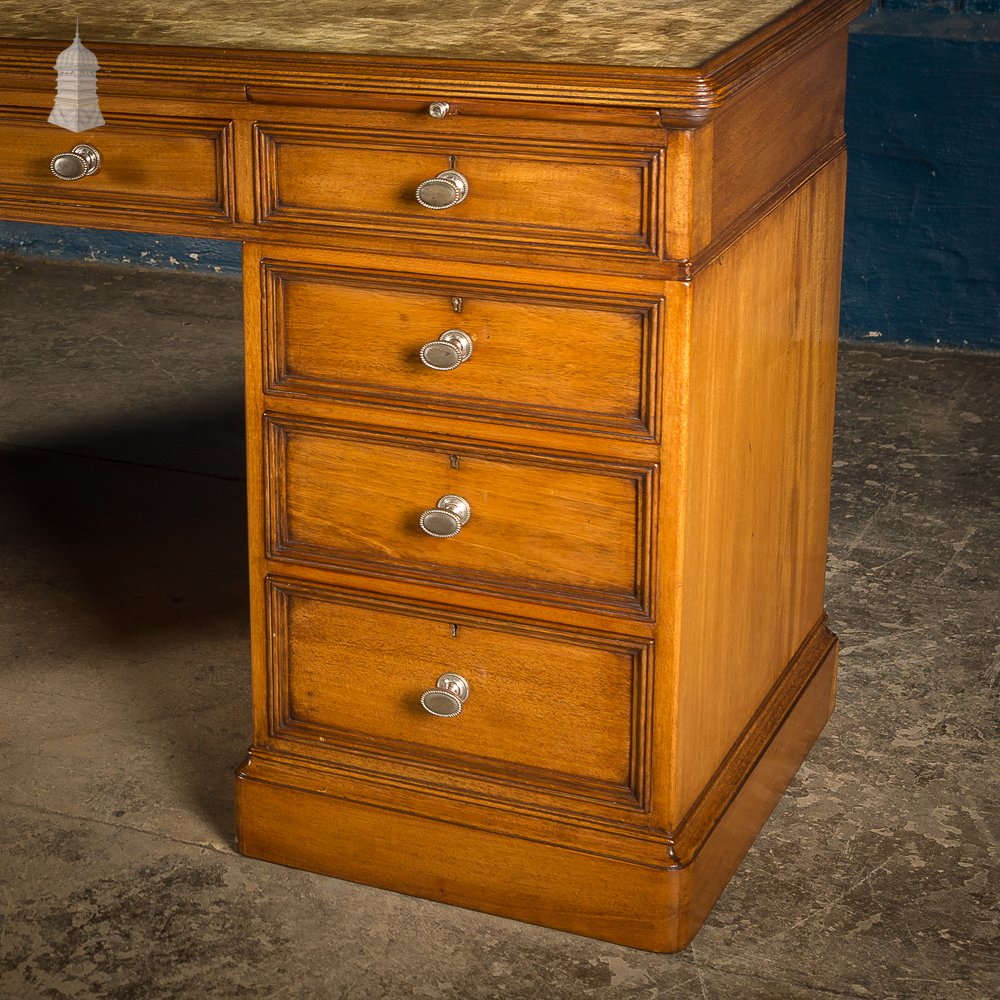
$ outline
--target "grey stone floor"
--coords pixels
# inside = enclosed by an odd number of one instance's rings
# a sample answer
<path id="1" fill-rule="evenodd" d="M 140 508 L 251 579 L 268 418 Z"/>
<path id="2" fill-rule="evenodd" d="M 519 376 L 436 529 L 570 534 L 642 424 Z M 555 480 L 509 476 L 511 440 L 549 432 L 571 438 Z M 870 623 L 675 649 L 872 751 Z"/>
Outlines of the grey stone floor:
<path id="1" fill-rule="evenodd" d="M 231 998 L 667 998 L 764 1000 L 1000 997 L 997 750 L 1000 709 L 1000 602 L 997 579 L 1000 494 L 1000 356 L 936 353 L 850 343 L 842 352 L 828 601 L 832 620 L 844 641 L 839 708 L 830 725 L 692 947 L 678 956 L 656 956 L 240 858 L 232 849 L 231 774 L 248 741 L 248 646 L 245 601 L 239 285 L 233 280 L 0 258 L 0 998 Z"/>

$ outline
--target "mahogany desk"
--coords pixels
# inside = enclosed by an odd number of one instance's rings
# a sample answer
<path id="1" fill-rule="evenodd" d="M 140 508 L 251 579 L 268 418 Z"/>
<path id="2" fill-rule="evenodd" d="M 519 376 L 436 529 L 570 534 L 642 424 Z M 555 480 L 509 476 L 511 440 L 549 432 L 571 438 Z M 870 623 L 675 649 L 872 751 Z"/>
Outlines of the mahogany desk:
<path id="1" fill-rule="evenodd" d="M 116 12 L 95 1 L 46 5 L 47 15 L 0 1 L 0 215 L 8 219 L 242 240 L 244 247 L 254 712 L 253 746 L 237 778 L 238 847 L 249 855 L 657 951 L 677 950 L 690 941 L 825 723 L 834 703 L 836 648 L 823 609 L 844 177 L 843 103 L 848 24 L 868 0 L 715 0 L 709 3 L 503 2 L 274 3 L 258 8 L 203 3 L 135 4 Z M 79 11 L 84 40 L 99 57 L 104 128 L 74 136 L 45 123 L 54 88 L 53 64 Z M 81 143 L 100 151 L 99 171 L 68 183 L 49 172 L 50 158 Z"/>

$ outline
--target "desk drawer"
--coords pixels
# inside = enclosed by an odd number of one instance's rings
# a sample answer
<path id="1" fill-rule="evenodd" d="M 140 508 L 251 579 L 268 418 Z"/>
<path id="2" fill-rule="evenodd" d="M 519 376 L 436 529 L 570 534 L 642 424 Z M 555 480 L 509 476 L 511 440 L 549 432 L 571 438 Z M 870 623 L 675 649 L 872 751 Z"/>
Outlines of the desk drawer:
<path id="1" fill-rule="evenodd" d="M 354 767 L 377 769 L 381 776 L 423 768 L 423 786 L 480 778 L 578 796 L 612 805 L 640 807 L 647 749 L 651 689 L 649 643 L 636 639 L 586 636 L 539 626 L 514 625 L 487 617 L 340 592 L 290 581 L 268 581 L 270 737 L 299 752 L 341 759 L 351 753 Z M 456 674 L 469 686 L 464 700 L 435 708 L 460 714 L 437 718 L 422 707 L 422 694 L 441 690 L 436 683 L 445 674 Z"/>
<path id="2" fill-rule="evenodd" d="M 318 227 L 351 228 L 391 235 L 407 234 L 435 239 L 481 239 L 587 249 L 630 250 L 643 255 L 658 253 L 663 151 L 654 147 L 583 146 L 558 140 L 483 138 L 467 135 L 432 137 L 418 134 L 298 127 L 264 123 L 256 127 L 259 219 Z M 420 206 L 415 193 L 420 184 L 452 168 L 468 180 L 468 194 L 461 203 L 441 211 Z"/>
<path id="3" fill-rule="evenodd" d="M 108 125 L 77 135 L 46 123 L 44 111 L 34 109 L 22 111 L 5 110 L 0 117 L 0 149 L 5 150 L 4 172 L 0 178 L 0 199 L 17 203 L 19 210 L 37 205 L 41 213 L 52 206 L 114 212 L 140 219 L 144 216 L 226 220 L 232 218 L 231 153 L 231 124 L 222 120 L 170 118 L 152 115 L 108 115 Z M 91 145 L 99 151 L 102 160 L 98 172 L 75 181 L 59 180 L 50 170 L 50 161 L 56 154 L 69 151 L 80 142 Z"/>
<path id="4" fill-rule="evenodd" d="M 375 404 L 586 429 L 651 439 L 655 437 L 656 351 L 663 307 L 662 298 L 616 295 L 594 289 L 574 291 L 464 280 L 457 276 L 394 274 L 269 260 L 263 261 L 263 318 L 267 389 L 272 394 L 340 398 Z M 472 352 L 465 361 L 427 357 L 438 369 L 421 361 L 421 348 L 457 331 L 467 335 Z M 439 369 L 456 362 L 453 370 Z"/>
<path id="5" fill-rule="evenodd" d="M 266 419 L 265 481 L 269 484 L 268 537 L 271 556 L 341 566 L 378 575 L 400 576 L 458 588 L 519 595 L 564 604 L 604 607 L 620 614 L 649 615 L 651 528 L 655 468 L 525 453 L 471 444 L 357 431 L 272 416 Z M 472 509 L 468 524 L 459 527 L 445 514 L 434 514 L 438 529 L 455 526 L 455 537 L 432 537 L 421 528 L 421 515 L 447 496 L 462 496 Z"/>

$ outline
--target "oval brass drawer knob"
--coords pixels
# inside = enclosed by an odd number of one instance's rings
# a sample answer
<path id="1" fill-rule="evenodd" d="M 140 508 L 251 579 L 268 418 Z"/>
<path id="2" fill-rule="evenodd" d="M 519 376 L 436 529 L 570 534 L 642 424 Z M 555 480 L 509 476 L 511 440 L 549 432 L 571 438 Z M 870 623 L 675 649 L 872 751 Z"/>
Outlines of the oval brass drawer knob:
<path id="1" fill-rule="evenodd" d="M 460 674 L 446 673 L 439 677 L 434 688 L 423 693 L 420 700 L 422 707 L 429 713 L 435 716 L 445 718 L 459 715 L 469 694 L 469 684 Z"/>
<path id="2" fill-rule="evenodd" d="M 57 178 L 70 181 L 77 180 L 97 172 L 101 164 L 101 158 L 98 150 L 87 144 L 76 145 L 70 152 L 56 154 L 50 162 L 50 169 Z"/>
<path id="3" fill-rule="evenodd" d="M 454 495 L 445 495 L 439 499 L 435 508 L 423 512 L 420 517 L 420 527 L 426 533 L 437 538 L 453 538 L 469 520 L 471 516 L 471 508 L 469 504 L 463 497 Z"/>
<path id="4" fill-rule="evenodd" d="M 468 182 L 464 175 L 455 170 L 448 170 L 440 173 L 435 177 L 422 182 L 416 189 L 416 199 L 421 206 L 430 209 L 440 210 L 450 208 L 464 201 L 469 192 Z"/>
<path id="5" fill-rule="evenodd" d="M 455 369 L 471 356 L 473 345 L 470 335 L 459 329 L 451 329 L 442 333 L 438 339 L 422 346 L 420 350 L 420 358 L 423 364 L 432 369 L 439 371 L 449 371 Z"/>

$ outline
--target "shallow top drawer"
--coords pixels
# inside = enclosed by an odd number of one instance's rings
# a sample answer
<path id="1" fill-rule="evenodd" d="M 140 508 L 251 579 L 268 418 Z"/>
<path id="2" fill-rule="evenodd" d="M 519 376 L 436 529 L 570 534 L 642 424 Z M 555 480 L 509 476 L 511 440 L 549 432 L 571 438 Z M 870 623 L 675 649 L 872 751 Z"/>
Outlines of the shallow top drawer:
<path id="1" fill-rule="evenodd" d="M 427 136 L 404 133 L 260 124 L 255 128 L 258 172 L 258 208 L 260 220 L 327 228 L 358 229 L 388 235 L 406 234 L 433 239 L 471 238 L 591 250 L 630 251 L 642 256 L 658 254 L 663 149 L 655 147 L 584 145 L 554 139 L 481 137 L 470 135 Z M 424 202 L 447 203 L 449 177 L 462 191 L 461 201 L 438 209 L 421 204 L 417 188 L 444 175 L 443 183 L 421 189 Z"/>
<path id="2" fill-rule="evenodd" d="M 262 263 L 264 344 L 268 393 L 356 400 L 374 405 L 454 413 L 650 439 L 656 436 L 656 353 L 665 302 L 659 296 L 607 292 L 596 288 L 572 290 L 422 274 L 397 274 L 270 260 Z"/>
<path id="3" fill-rule="evenodd" d="M 149 115 L 109 115 L 107 126 L 75 134 L 48 124 L 42 109 L 5 110 L 0 117 L 0 148 L 5 151 L 4 171 L 0 179 L 0 200 L 15 202 L 20 216 L 36 205 L 43 214 L 52 205 L 154 216 L 227 220 L 232 218 L 232 192 L 229 177 L 231 161 L 231 123 L 223 120 L 173 118 Z M 49 164 L 55 155 L 70 151 L 80 143 L 96 148 L 101 159 L 97 172 L 70 182 L 54 176 Z"/>

